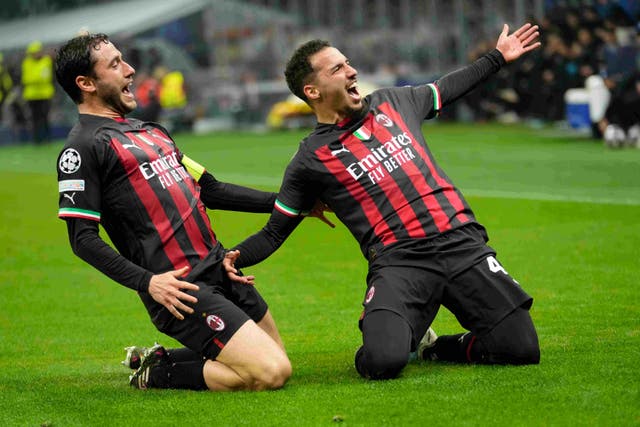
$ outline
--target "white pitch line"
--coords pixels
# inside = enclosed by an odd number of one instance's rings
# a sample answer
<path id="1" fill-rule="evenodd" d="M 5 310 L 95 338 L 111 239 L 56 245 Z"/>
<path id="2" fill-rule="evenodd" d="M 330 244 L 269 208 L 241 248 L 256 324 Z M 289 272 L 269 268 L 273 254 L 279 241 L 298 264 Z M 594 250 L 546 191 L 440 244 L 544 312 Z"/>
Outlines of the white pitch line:
<path id="1" fill-rule="evenodd" d="M 593 197 L 588 195 L 573 195 L 539 192 L 528 192 L 501 190 L 493 190 L 471 189 L 466 188 L 463 192 L 464 196 L 479 197 L 490 197 L 499 198 L 520 199 L 546 201 L 554 201 L 571 202 L 612 205 L 640 206 L 640 199 L 624 198 Z"/>
<path id="2" fill-rule="evenodd" d="M 587 195 L 573 195 L 542 192 L 534 192 L 503 190 L 491 190 L 468 188 L 464 188 L 462 191 L 465 196 L 472 197 L 486 197 L 529 200 L 572 202 L 611 205 L 640 206 L 640 199 L 636 198 L 630 198 L 594 197 Z M 232 173 L 228 173 L 217 177 L 223 181 L 252 186 L 260 186 L 279 187 L 281 181 L 281 177 L 251 175 Z"/>

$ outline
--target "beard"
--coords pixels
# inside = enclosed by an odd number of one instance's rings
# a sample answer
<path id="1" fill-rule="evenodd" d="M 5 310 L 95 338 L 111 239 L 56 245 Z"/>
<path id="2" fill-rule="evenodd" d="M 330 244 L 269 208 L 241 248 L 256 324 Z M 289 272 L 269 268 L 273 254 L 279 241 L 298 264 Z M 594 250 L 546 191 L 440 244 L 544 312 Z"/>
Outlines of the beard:
<path id="1" fill-rule="evenodd" d="M 132 111 L 136 108 L 137 104 L 135 100 L 128 102 L 123 101 L 122 97 L 122 93 L 121 89 L 112 85 L 110 86 L 102 86 L 100 89 L 101 93 L 101 97 L 105 105 L 122 116 L 124 116 Z"/>

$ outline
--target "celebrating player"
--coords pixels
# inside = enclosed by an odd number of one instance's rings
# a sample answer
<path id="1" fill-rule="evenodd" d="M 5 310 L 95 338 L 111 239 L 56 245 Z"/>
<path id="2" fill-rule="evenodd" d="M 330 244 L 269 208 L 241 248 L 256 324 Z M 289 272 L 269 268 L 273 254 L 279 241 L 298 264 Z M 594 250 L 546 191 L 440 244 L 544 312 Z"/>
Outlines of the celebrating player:
<path id="1" fill-rule="evenodd" d="M 77 36 L 58 50 L 55 67 L 57 80 L 78 107 L 79 118 L 58 158 L 59 217 L 66 220 L 70 243 L 75 254 L 120 284 L 137 291 L 157 329 L 181 342 L 187 347 L 170 351 L 159 345 L 146 349 L 140 366 L 130 378 L 131 385 L 140 388 L 181 388 L 199 390 L 261 390 L 281 388 L 291 375 L 291 367 L 274 321 L 264 300 L 254 288 L 229 280 L 221 264 L 225 251 L 212 230 L 205 207 L 253 212 L 271 212 L 276 195 L 220 182 L 198 164 L 181 153 L 165 129 L 154 124 L 124 117 L 137 106 L 131 88 L 135 71 L 123 58 L 120 52 L 105 34 Z M 140 361 L 137 348 L 130 348 L 126 362 L 132 367 Z M 116 248 L 117 252 L 99 236 L 99 223 L 103 226 Z"/>
<path id="2" fill-rule="evenodd" d="M 417 351 L 420 358 L 472 363 L 503 364 L 530 364 L 539 362 L 538 337 L 528 310 L 533 300 L 498 262 L 495 251 L 487 245 L 488 237 L 460 192 L 436 162 L 425 141 L 421 128 L 423 120 L 437 116 L 441 109 L 464 95 L 497 71 L 505 64 L 538 47 L 538 27 L 526 24 L 511 34 L 505 24 L 494 49 L 470 65 L 423 86 L 382 89 L 362 98 L 358 90 L 358 73 L 345 56 L 326 41 L 313 40 L 299 47 L 288 62 L 285 73 L 290 90 L 310 105 L 318 121 L 315 130 L 302 141 L 297 152 L 287 167 L 274 210 L 264 229 L 238 245 L 224 262 L 231 278 L 252 282 L 236 275 L 235 267 L 245 267 L 260 262 L 276 250 L 301 221 L 301 212 L 309 210 L 317 197 L 328 205 L 356 238 L 369 265 L 363 312 L 360 321 L 363 343 L 355 355 L 356 370 L 367 379 L 395 378 L 409 361 L 411 352 Z M 449 309 L 468 332 L 437 338 L 430 327 L 441 304 Z"/>

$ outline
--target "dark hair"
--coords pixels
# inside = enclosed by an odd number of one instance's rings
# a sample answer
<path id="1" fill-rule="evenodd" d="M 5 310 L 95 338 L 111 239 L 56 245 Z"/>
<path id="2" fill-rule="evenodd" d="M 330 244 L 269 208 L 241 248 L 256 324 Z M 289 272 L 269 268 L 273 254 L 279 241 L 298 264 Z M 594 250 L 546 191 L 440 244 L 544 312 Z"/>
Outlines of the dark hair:
<path id="1" fill-rule="evenodd" d="M 81 35 L 69 40 L 61 47 L 57 51 L 55 61 L 55 72 L 57 81 L 73 101 L 77 104 L 82 103 L 82 94 L 75 81 L 77 76 L 90 76 L 95 77 L 94 68 L 96 61 L 92 54 L 92 50 L 99 50 L 102 43 L 110 43 L 109 39 L 107 35 L 102 33 L 96 34 L 87 34 Z"/>
<path id="2" fill-rule="evenodd" d="M 324 48 L 331 46 L 329 42 L 324 40 L 315 39 L 307 42 L 297 48 L 287 63 L 285 71 L 285 76 L 287 84 L 291 92 L 306 102 L 307 100 L 303 90 L 304 85 L 308 83 L 315 72 L 309 60 L 310 57 Z"/>

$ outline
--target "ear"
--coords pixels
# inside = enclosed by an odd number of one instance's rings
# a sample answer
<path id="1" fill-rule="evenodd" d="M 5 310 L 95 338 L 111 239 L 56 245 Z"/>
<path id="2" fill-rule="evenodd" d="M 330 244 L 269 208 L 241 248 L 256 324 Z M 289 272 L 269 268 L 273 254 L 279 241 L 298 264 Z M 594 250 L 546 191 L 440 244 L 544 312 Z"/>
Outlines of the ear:
<path id="1" fill-rule="evenodd" d="M 319 90 L 316 86 L 308 84 L 303 87 L 303 91 L 308 100 L 317 100 L 320 96 L 320 94 Z"/>
<path id="2" fill-rule="evenodd" d="M 79 87 L 82 92 L 89 92 L 91 93 L 96 91 L 95 83 L 94 82 L 92 78 L 87 76 L 77 76 L 75 80 L 76 85 Z"/>

